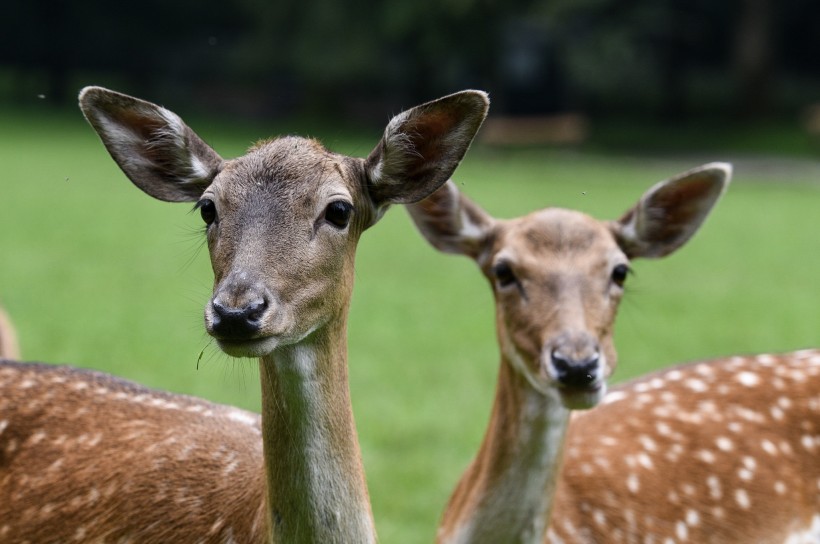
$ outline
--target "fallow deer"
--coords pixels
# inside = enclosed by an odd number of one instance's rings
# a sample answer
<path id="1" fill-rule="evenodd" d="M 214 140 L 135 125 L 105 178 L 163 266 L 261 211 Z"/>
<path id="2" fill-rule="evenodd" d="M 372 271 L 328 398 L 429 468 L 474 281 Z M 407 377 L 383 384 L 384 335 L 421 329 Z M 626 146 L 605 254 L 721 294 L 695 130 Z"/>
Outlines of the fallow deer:
<path id="1" fill-rule="evenodd" d="M 633 543 L 818 543 L 820 534 L 820 351 L 727 358 L 690 364 L 652 374 L 622 386 L 605 396 L 606 381 L 617 361 L 611 333 L 632 258 L 665 256 L 684 244 L 700 226 L 729 181 L 731 168 L 720 163 L 706 165 L 654 186 L 618 221 L 599 221 L 578 212 L 549 208 L 508 222 L 494 219 L 458 191 L 453 182 L 408 209 L 421 232 L 437 249 L 474 258 L 493 286 L 501 359 L 498 384 L 490 422 L 478 455 L 463 475 L 444 512 L 438 534 L 438 542 Z M 570 412 L 600 404 L 597 409 Z"/>
<path id="2" fill-rule="evenodd" d="M 175 114 L 150 102 L 91 86 L 80 93 L 80 107 L 116 163 L 139 189 L 160 200 L 195 202 L 204 222 L 215 280 L 213 294 L 205 308 L 205 327 L 223 351 L 232 356 L 259 358 L 262 399 L 262 417 L 185 396 L 154 391 L 98 373 L 62 367 L 5 363 L 0 368 L 0 542 L 279 542 L 374 543 L 375 532 L 350 402 L 347 378 L 346 322 L 353 281 L 354 253 L 360 234 L 380 218 L 390 204 L 408 203 L 427 196 L 450 178 L 487 113 L 488 99 L 481 91 L 463 91 L 406 111 L 391 119 L 380 142 L 365 160 L 332 153 L 314 140 L 286 137 L 260 142 L 239 159 L 223 160 Z"/>
<path id="3" fill-rule="evenodd" d="M 700 167 L 652 187 L 620 220 L 604 222 L 574 211 L 547 209 L 510 221 L 495 220 L 458 191 L 452 182 L 407 210 L 424 236 L 439 250 L 473 257 L 489 280 L 494 291 L 501 362 L 491 420 L 478 454 L 460 480 L 446 508 L 438 534 L 439 542 L 662 543 L 685 542 L 720 543 L 820 542 L 820 351 L 720 359 L 683 366 L 644 377 L 604 395 L 607 380 L 617 361 L 611 332 L 632 258 L 665 256 L 684 244 L 700 226 L 730 180 L 730 165 L 716 163 Z M 570 415 L 570 410 L 588 408 L 600 403 L 604 406 Z"/>
<path id="4" fill-rule="evenodd" d="M 18 341 L 16 332 L 12 322 L 2 307 L 0 307 L 0 359 L 19 359 L 20 355 Z"/>

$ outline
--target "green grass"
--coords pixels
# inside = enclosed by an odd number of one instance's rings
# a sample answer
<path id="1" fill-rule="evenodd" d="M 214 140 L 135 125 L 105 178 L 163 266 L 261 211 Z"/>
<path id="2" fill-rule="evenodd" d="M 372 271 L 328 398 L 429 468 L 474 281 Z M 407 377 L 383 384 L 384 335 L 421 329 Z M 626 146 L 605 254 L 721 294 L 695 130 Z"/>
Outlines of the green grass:
<path id="1" fill-rule="evenodd" d="M 160 203 L 144 196 L 122 175 L 80 115 L 23 115 L 0 111 L 0 298 L 17 324 L 25 358 L 94 367 L 150 385 L 258 410 L 258 373 L 253 362 L 229 360 L 210 345 L 202 326 L 202 310 L 212 284 L 198 215 L 188 213 L 191 206 Z M 493 393 L 497 361 L 490 291 L 469 259 L 438 255 L 415 233 L 403 209 L 393 209 L 360 242 L 350 324 L 350 375 L 353 400 L 379 533 L 383 542 L 431 543 L 438 516 L 458 476 L 475 451 L 485 426 Z M 618 381 L 676 362 L 723 354 L 796 349 L 820 343 L 818 280 L 820 276 L 820 166 L 739 161 L 731 188 L 703 229 L 685 249 L 662 261 L 636 261 L 616 330 L 621 364 L 615 375 Z M 462 189 L 494 215 L 507 218 L 549 205 L 578 208 L 603 218 L 616 218 L 656 181 L 708 160 L 732 158 L 724 155 L 648 159 L 564 151 L 493 151 L 477 146 L 455 176 Z M 265 133 L 203 121 L 192 125 L 225 156 L 234 156 Z M 349 141 L 342 133 L 310 131 L 343 151 L 366 155 L 378 134 L 368 144 L 359 136 Z"/>

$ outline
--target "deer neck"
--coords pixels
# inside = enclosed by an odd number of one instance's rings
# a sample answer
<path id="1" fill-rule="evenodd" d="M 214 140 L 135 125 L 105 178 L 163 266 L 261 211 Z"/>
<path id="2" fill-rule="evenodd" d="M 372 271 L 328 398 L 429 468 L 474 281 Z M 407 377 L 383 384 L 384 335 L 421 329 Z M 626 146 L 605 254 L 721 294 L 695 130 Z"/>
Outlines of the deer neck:
<path id="1" fill-rule="evenodd" d="M 569 420 L 569 412 L 561 403 L 557 393 L 550 389 L 542 392 L 536 391 L 508 360 L 502 358 L 497 389 L 489 426 L 477 456 L 460 481 L 447 507 L 439 534 L 439 542 L 458 543 L 527 542 L 542 543 L 545 537 L 560 464 L 564 440 Z"/>
<path id="2" fill-rule="evenodd" d="M 260 360 L 260 375 L 262 387 L 262 417 L 265 466 L 268 489 L 269 520 L 274 542 L 325 542 L 330 543 L 375 542 L 375 531 L 348 390 L 345 322 L 324 325 L 300 343 L 282 347 Z"/>

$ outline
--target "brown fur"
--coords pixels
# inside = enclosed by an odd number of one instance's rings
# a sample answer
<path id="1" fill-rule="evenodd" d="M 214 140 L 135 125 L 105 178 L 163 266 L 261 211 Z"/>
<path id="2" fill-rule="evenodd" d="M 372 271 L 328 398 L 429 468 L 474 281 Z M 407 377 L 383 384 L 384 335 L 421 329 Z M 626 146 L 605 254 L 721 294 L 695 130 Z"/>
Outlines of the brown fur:
<path id="1" fill-rule="evenodd" d="M 9 544 L 27 542 L 114 542 L 130 539 L 141 542 L 227 542 L 230 536 L 237 542 L 265 542 L 266 528 L 260 416 L 195 398 L 153 390 L 105 374 L 63 366 L 3 362 L 0 366 L 0 491 L 0 541 Z"/>
<path id="2" fill-rule="evenodd" d="M 820 510 L 820 349 L 801 352 L 728 358 L 694 363 L 649 375 L 617 388 L 603 405 L 588 412 L 575 412 L 567 438 L 565 461 L 557 489 L 549 542 L 617 543 L 673 540 L 702 543 L 784 543 L 790 535 L 808 530 Z M 818 532 L 796 542 L 817 542 Z"/>

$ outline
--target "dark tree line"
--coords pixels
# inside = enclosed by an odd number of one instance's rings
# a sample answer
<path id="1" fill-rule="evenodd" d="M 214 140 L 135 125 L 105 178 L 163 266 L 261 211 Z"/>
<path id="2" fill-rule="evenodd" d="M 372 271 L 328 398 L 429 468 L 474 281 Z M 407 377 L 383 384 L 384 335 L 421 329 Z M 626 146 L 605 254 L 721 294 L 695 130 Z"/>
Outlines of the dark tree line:
<path id="1" fill-rule="evenodd" d="M 820 76 L 815 53 L 820 50 L 820 4 L 809 0 L 556 0 L 402 0 L 398 1 L 348 0 L 197 0 L 121 2 L 49 0 L 4 0 L 0 36 L 0 101 L 23 102 L 36 95 L 60 104 L 72 101 L 79 85 L 96 81 L 148 96 L 175 96 L 200 108 L 216 107 L 258 117 L 308 109 L 312 112 L 362 116 L 394 109 L 464 87 L 485 88 L 494 96 L 494 110 L 514 114 L 536 114 L 573 109 L 601 114 L 624 113 L 670 119 L 691 115 L 719 113 L 751 117 L 789 113 L 817 95 Z"/>

